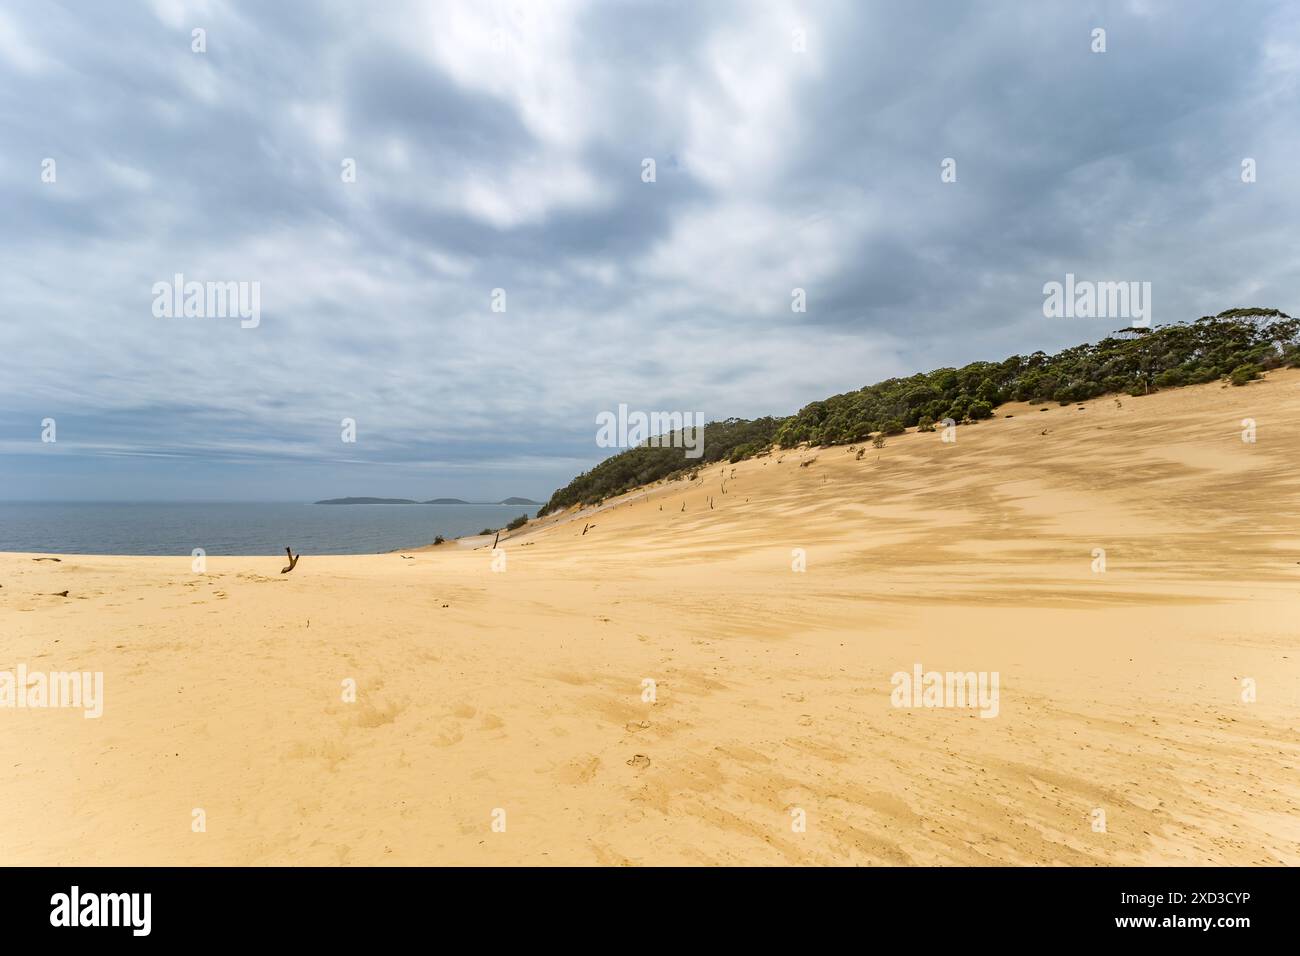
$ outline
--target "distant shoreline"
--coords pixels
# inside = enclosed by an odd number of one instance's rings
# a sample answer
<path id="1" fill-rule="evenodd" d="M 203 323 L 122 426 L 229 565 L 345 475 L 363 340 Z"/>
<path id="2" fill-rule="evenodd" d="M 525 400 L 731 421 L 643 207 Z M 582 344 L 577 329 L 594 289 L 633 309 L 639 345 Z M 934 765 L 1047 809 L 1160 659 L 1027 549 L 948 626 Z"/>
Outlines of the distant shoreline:
<path id="1" fill-rule="evenodd" d="M 319 505 L 347 505 L 370 504 L 399 505 L 467 505 L 540 506 L 542 502 L 524 498 L 514 497 L 492 502 L 472 502 L 451 498 L 443 498 L 421 501 L 411 499 L 362 497 L 341 498 L 320 500 L 312 503 Z"/>

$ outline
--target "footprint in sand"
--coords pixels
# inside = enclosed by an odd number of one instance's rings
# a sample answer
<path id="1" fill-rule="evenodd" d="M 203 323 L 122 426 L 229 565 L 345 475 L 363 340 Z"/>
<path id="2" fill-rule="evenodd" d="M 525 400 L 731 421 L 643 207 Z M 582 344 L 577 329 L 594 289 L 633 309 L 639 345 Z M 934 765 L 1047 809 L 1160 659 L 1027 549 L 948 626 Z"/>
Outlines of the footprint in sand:
<path id="1" fill-rule="evenodd" d="M 586 783 L 593 779 L 600 767 L 600 759 L 594 755 L 589 757 L 575 760 L 561 768 L 556 773 L 557 778 L 562 782 L 568 784 L 577 784 Z"/>
<path id="2" fill-rule="evenodd" d="M 642 770 L 650 766 L 651 762 L 649 756 L 638 754 L 625 763 L 635 769 Z"/>
<path id="3" fill-rule="evenodd" d="M 390 704 L 377 707 L 366 701 L 356 719 L 356 723 L 361 727 L 373 729 L 394 722 L 399 714 L 405 709 L 405 704 Z"/>
<path id="4" fill-rule="evenodd" d="M 630 721 L 625 725 L 625 729 L 629 732 L 634 733 L 650 728 L 651 725 L 649 721 L 642 720 L 640 721 Z"/>

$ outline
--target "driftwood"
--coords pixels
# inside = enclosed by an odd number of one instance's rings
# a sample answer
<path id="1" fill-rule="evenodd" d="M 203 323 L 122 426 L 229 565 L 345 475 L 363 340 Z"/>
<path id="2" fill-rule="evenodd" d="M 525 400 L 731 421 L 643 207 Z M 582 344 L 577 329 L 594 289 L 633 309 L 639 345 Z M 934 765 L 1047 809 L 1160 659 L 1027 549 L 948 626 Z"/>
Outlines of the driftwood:
<path id="1" fill-rule="evenodd" d="M 40 557 L 32 559 L 35 561 L 47 561 L 60 562 L 61 564 L 61 559 L 56 557 Z"/>
<path id="2" fill-rule="evenodd" d="M 494 539 L 493 549 L 495 550 L 499 541 L 500 531 L 498 530 Z"/>
<path id="3" fill-rule="evenodd" d="M 293 555 L 290 547 L 286 547 L 286 553 L 289 557 L 290 563 L 288 566 L 282 569 L 281 573 L 286 574 L 290 572 L 295 568 L 300 556 L 301 555 Z"/>

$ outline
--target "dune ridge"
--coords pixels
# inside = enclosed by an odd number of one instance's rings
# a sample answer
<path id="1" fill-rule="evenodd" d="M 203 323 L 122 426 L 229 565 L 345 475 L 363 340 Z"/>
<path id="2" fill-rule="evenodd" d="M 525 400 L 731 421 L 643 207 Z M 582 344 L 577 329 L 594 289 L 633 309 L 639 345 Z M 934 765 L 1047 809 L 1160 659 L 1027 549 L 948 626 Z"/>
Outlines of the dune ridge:
<path id="1" fill-rule="evenodd" d="M 1138 398 L 1105 396 L 1072 406 L 1002 405 L 995 420 L 958 428 L 955 444 L 914 432 L 869 446 L 789 449 L 641 489 L 593 508 L 567 510 L 502 536 L 503 571 L 479 542 L 376 556 L 304 556 L 293 575 L 279 575 L 280 558 L 210 558 L 202 575 L 185 558 L 0 555 L 1 668 L 103 671 L 104 714 L 95 720 L 69 710 L 0 709 L 0 815 L 3 864 L 1067 864 L 1298 864 L 1300 856 L 1297 616 L 1300 550 L 1294 463 L 1300 459 L 1300 371 L 1278 370 L 1243 388 L 1199 385 Z M 892 706 L 891 675 L 922 668 L 1000 674 L 999 714 Z M 1243 419 L 1256 423 L 1256 442 L 1242 442 Z M 356 681 L 356 702 L 341 699 L 345 680 Z M 1243 701 L 1246 679 L 1258 684 L 1257 701 Z M 193 810 L 202 809 L 207 831 L 193 832 Z"/>

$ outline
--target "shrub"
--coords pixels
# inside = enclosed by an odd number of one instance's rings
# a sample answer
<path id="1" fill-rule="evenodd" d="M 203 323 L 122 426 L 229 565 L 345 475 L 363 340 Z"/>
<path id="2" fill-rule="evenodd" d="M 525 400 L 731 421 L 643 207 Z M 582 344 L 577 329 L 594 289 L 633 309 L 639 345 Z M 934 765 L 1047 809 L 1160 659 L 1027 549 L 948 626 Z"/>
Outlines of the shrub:
<path id="1" fill-rule="evenodd" d="M 976 398 L 985 402 L 992 406 L 1001 403 L 1002 397 L 995 383 L 990 378 L 984 378 L 976 392 Z"/>
<path id="2" fill-rule="evenodd" d="M 881 429 L 882 434 L 886 436 L 891 436 L 903 434 L 905 430 L 904 424 L 896 419 L 892 419 L 885 422 Z"/>
<path id="3" fill-rule="evenodd" d="M 928 417 L 923 417 L 918 421 L 917 428 L 917 432 L 935 432 L 935 426 L 933 420 Z"/>
<path id="4" fill-rule="evenodd" d="M 506 526 L 505 530 L 510 531 L 516 530 L 526 524 L 528 520 L 527 515 L 522 515 L 510 521 Z"/>
<path id="5" fill-rule="evenodd" d="M 872 439 L 872 446 L 878 449 L 886 446 L 886 440 L 884 434 L 879 434 Z"/>
<path id="6" fill-rule="evenodd" d="M 485 528 L 479 532 L 479 535 L 490 535 L 495 533 L 498 529 Z"/>
<path id="7" fill-rule="evenodd" d="M 435 539 L 433 543 L 435 546 L 444 543 L 445 540 L 443 536 L 439 535 L 435 537 Z"/>
<path id="8" fill-rule="evenodd" d="M 1241 364 L 1236 367 L 1229 376 L 1229 380 L 1233 386 L 1243 386 L 1259 377 L 1259 371 L 1256 366 L 1249 364 Z"/>
<path id="9" fill-rule="evenodd" d="M 968 409 L 968 416 L 973 420 L 977 420 L 991 418 L 993 414 L 992 407 L 989 401 L 979 400 L 972 402 Z"/>
<path id="10" fill-rule="evenodd" d="M 1175 368 L 1169 369 L 1162 372 L 1155 377 L 1155 384 L 1160 387 L 1179 387 L 1187 384 L 1189 376 L 1187 370 L 1180 366 Z"/>

